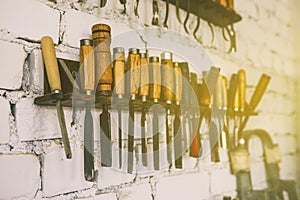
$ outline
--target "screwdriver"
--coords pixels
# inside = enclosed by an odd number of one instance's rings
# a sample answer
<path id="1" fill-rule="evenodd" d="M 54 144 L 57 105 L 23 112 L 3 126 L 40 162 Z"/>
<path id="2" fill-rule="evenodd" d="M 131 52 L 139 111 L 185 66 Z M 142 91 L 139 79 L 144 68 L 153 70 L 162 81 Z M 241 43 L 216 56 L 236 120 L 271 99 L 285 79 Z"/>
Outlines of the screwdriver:
<path id="1" fill-rule="evenodd" d="M 122 99 L 124 94 L 125 94 L 125 76 L 124 78 L 125 70 L 125 61 L 124 48 L 122 47 L 115 47 L 113 50 L 113 78 L 114 76 L 113 82 L 114 88 L 114 92 L 117 96 L 118 99 Z M 122 120 L 121 107 L 121 103 L 119 103 L 118 110 L 118 137 L 119 157 L 119 168 L 123 167 L 122 166 Z"/>

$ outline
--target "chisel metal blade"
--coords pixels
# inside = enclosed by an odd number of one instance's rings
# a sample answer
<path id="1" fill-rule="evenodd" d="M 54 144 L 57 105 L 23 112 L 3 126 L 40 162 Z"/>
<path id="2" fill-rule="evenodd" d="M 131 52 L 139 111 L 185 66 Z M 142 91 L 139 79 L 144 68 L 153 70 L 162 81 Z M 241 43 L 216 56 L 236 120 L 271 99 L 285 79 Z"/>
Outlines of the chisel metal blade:
<path id="1" fill-rule="evenodd" d="M 93 119 L 91 113 L 91 109 L 89 103 L 87 103 L 86 108 L 86 112 L 84 122 L 84 170 L 85 180 L 88 181 L 94 181 L 95 176 L 94 175 L 94 136 Z"/>
<path id="2" fill-rule="evenodd" d="M 103 110 L 100 116 L 100 131 L 101 149 L 101 165 L 107 167 L 111 167 L 112 165 L 112 148 L 111 139 L 110 114 L 108 111 L 108 107 L 107 105 L 103 105 Z"/>
<path id="3" fill-rule="evenodd" d="M 130 100 L 129 105 L 129 116 L 128 139 L 128 170 L 127 168 L 128 173 L 132 173 L 133 171 L 134 157 L 133 152 L 134 154 L 134 105 L 132 101 L 133 100 Z"/>

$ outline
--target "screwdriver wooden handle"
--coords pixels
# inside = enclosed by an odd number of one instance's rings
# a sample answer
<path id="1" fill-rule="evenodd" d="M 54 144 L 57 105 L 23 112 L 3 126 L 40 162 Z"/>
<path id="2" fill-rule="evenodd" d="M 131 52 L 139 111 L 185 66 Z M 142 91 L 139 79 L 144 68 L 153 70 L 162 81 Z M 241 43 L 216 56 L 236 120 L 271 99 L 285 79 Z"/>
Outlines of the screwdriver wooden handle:
<path id="1" fill-rule="evenodd" d="M 49 36 L 43 36 L 41 40 L 41 45 L 43 58 L 45 65 L 47 75 L 51 91 L 53 92 L 59 90 L 57 91 L 61 91 L 62 88 L 61 87 L 60 75 L 59 71 L 58 66 L 56 55 L 54 45 L 52 38 Z"/>
<path id="2" fill-rule="evenodd" d="M 174 68 L 175 80 L 175 99 L 177 103 L 178 104 L 179 104 L 182 98 L 182 84 L 183 86 L 182 81 L 183 81 L 182 74 L 182 70 L 178 62 L 174 62 L 173 64 Z"/>
<path id="3" fill-rule="evenodd" d="M 238 85 L 239 93 L 238 91 L 239 95 L 239 104 L 241 111 L 244 111 L 245 110 L 246 102 L 246 75 L 245 70 L 241 69 L 238 71 L 239 87 Z"/>
<path id="4" fill-rule="evenodd" d="M 161 68 L 162 74 L 162 89 L 163 99 L 167 101 L 171 101 L 174 99 L 174 95 L 175 89 L 174 91 L 175 85 L 175 81 L 173 64 L 172 59 L 172 53 L 166 52 L 165 52 L 161 54 L 161 58 L 162 70 Z"/>
<path id="5" fill-rule="evenodd" d="M 130 72 L 130 93 L 131 95 L 135 95 L 138 94 L 139 89 L 140 85 L 140 64 L 141 62 L 140 57 L 139 50 L 134 48 L 130 48 L 132 49 L 129 49 L 128 63 Z"/>
<path id="6" fill-rule="evenodd" d="M 253 94 L 249 104 L 252 108 L 254 110 L 260 101 L 268 85 L 271 78 L 271 77 L 265 74 L 262 74 Z"/>
<path id="7" fill-rule="evenodd" d="M 236 94 L 238 87 L 238 75 L 236 74 L 232 74 L 230 81 L 229 89 L 228 94 L 228 107 L 229 109 L 233 109 L 234 105 L 234 102 Z"/>
<path id="8" fill-rule="evenodd" d="M 236 91 L 236 92 L 234 96 L 233 109 L 233 110 L 238 111 L 240 110 L 240 97 L 239 92 L 240 92 L 239 88 L 239 84 Z"/>
<path id="9" fill-rule="evenodd" d="M 109 26 L 105 24 L 97 24 L 92 27 L 92 35 L 93 39 L 95 56 L 96 72 L 96 80 L 98 85 L 97 90 L 105 94 L 110 94 L 111 90 L 112 80 L 112 73 L 111 56 L 110 47 L 111 41 L 110 26 Z"/>
<path id="10" fill-rule="evenodd" d="M 113 76 L 114 76 L 113 80 L 114 90 L 115 94 L 120 95 L 124 95 L 125 93 L 125 76 L 124 78 L 125 70 L 125 61 L 124 48 L 120 47 L 117 47 L 113 49 Z"/>
<path id="11" fill-rule="evenodd" d="M 140 88 L 139 95 L 143 97 L 143 96 L 145 97 L 149 95 L 149 67 L 147 58 L 147 54 L 145 53 L 141 53 L 140 56 L 141 57 L 140 64 L 141 62 L 140 69 Z"/>
<path id="12" fill-rule="evenodd" d="M 154 56 L 149 58 L 150 68 L 150 88 L 150 98 L 154 98 L 152 99 L 157 100 L 160 98 L 161 94 L 161 72 L 160 68 L 159 57 Z"/>
<path id="13" fill-rule="evenodd" d="M 226 109 L 228 105 L 228 81 L 226 77 L 222 75 L 221 75 L 223 86 L 223 101 L 222 99 L 223 103 L 223 108 Z"/>
<path id="14" fill-rule="evenodd" d="M 82 78 L 83 78 L 83 83 L 82 88 L 87 91 L 92 91 L 94 90 L 95 80 L 95 72 L 94 57 L 93 44 L 92 40 L 86 39 L 84 39 L 80 41 L 80 68 L 83 68 L 83 77 L 79 77 Z"/>

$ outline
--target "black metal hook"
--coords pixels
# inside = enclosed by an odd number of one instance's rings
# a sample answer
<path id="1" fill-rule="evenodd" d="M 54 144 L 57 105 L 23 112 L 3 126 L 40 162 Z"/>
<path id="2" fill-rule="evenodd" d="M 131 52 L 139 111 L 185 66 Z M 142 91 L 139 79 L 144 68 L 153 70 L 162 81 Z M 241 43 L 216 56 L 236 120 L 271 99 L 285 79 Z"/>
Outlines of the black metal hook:
<path id="1" fill-rule="evenodd" d="M 184 28 L 186 33 L 189 34 L 189 32 L 187 28 L 187 24 L 190 14 L 190 0 L 187 0 L 187 13 L 186 17 L 184 21 Z"/>

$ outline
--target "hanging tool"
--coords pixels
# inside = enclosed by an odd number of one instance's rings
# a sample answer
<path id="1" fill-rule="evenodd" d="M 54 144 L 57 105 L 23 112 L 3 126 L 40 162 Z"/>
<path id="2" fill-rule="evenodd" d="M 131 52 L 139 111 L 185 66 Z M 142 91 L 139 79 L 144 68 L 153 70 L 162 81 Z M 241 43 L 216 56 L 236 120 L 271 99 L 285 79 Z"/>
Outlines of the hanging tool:
<path id="1" fill-rule="evenodd" d="M 100 8 L 106 7 L 105 6 L 107 2 L 107 0 L 100 0 Z"/>
<path id="2" fill-rule="evenodd" d="M 134 108 L 134 102 L 138 93 L 138 91 L 140 84 L 140 66 L 141 62 L 140 58 L 139 49 L 134 48 L 130 48 L 129 51 L 128 60 L 128 64 L 130 72 L 130 91 L 129 112 L 129 118 L 128 145 L 128 173 L 132 173 L 133 172 L 134 158 Z"/>
<path id="3" fill-rule="evenodd" d="M 165 18 L 163 23 L 163 27 L 168 28 L 167 21 L 168 21 L 169 11 L 169 0 L 166 0 L 166 9 Z"/>
<path id="4" fill-rule="evenodd" d="M 56 93 L 59 98 L 56 99 L 56 103 L 57 113 L 61 131 L 63 144 L 64 146 L 66 157 L 67 159 L 71 159 L 72 157 L 71 149 L 68 137 L 63 110 L 61 103 L 61 101 L 63 98 L 61 83 L 59 70 L 58 67 L 56 56 L 54 45 L 52 38 L 49 36 L 44 36 L 41 40 L 41 45 L 43 58 L 50 88 L 53 93 Z"/>
<path id="5" fill-rule="evenodd" d="M 146 126 L 146 115 L 145 110 L 147 97 L 149 94 L 149 68 L 147 58 L 147 53 L 140 53 L 141 64 L 140 69 L 140 88 L 139 95 L 141 96 L 142 102 L 141 122 L 141 127 L 142 147 L 142 162 L 144 166 L 147 166 L 148 160 L 147 156 L 148 156 L 147 146 L 146 129 L 145 124 Z"/>
<path id="6" fill-rule="evenodd" d="M 126 0 L 119 0 L 120 4 L 124 6 L 124 8 L 121 14 L 126 14 Z"/>
<path id="7" fill-rule="evenodd" d="M 213 44 L 214 40 L 214 32 L 212 24 L 209 22 L 207 22 L 211 32 L 212 37 L 211 40 L 211 44 Z"/>
<path id="8" fill-rule="evenodd" d="M 80 79 L 82 84 L 81 87 L 87 95 L 91 96 L 94 92 L 95 80 L 95 72 L 94 57 L 93 44 L 92 40 L 88 39 L 81 39 L 80 42 L 80 68 L 83 72 L 83 76 Z M 86 111 L 84 121 L 84 173 L 86 181 L 95 181 L 94 166 L 94 137 L 93 120 L 91 112 L 91 108 L 90 101 L 86 101 Z"/>
<path id="9" fill-rule="evenodd" d="M 180 15 L 180 0 L 176 0 L 176 16 L 179 23 L 182 24 L 182 21 Z"/>
<path id="10" fill-rule="evenodd" d="M 159 17 L 159 9 L 157 0 L 153 0 L 152 3 L 153 16 L 152 21 L 152 25 L 158 26 L 156 25 L 158 25 Z"/>
<path id="11" fill-rule="evenodd" d="M 166 132 L 167 152 L 167 158 L 169 166 L 173 165 L 172 164 L 172 142 L 171 144 L 172 136 L 172 132 L 171 134 L 172 128 L 172 120 L 170 106 L 171 105 L 173 100 L 174 100 L 175 84 L 174 69 L 172 59 L 173 54 L 169 52 L 165 52 L 161 54 L 161 58 L 162 70 L 161 68 L 162 76 L 162 92 L 163 98 L 166 102 Z"/>
<path id="12" fill-rule="evenodd" d="M 187 24 L 190 14 L 190 0 L 185 1 L 187 2 L 187 12 L 184 22 L 184 29 L 187 34 L 189 34 L 188 27 L 187 29 Z"/>
<path id="13" fill-rule="evenodd" d="M 94 48 L 95 58 L 96 80 L 96 84 L 98 84 L 97 89 L 97 95 L 105 97 L 111 97 L 112 77 L 112 67 L 110 47 L 111 41 L 111 33 L 110 35 L 111 29 L 109 25 L 103 24 L 97 24 L 92 27 L 92 33 Z M 110 114 L 108 111 L 108 102 L 102 102 L 102 112 L 100 115 L 100 139 L 101 147 L 100 145 L 101 157 L 101 165 L 107 167 L 112 167 L 112 152 L 111 131 Z"/>
<path id="14" fill-rule="evenodd" d="M 236 52 L 237 48 L 236 50 L 237 46 L 236 48 L 236 38 L 235 31 L 232 23 L 230 26 L 225 28 L 228 33 L 230 40 L 230 47 L 228 51 L 228 53 Z"/>
<path id="15" fill-rule="evenodd" d="M 182 124 L 183 124 L 182 128 L 184 140 L 184 144 L 183 149 L 187 151 L 188 151 L 189 143 L 190 145 L 188 138 L 188 132 L 186 126 L 187 122 L 189 125 L 189 118 L 188 116 L 189 112 L 190 96 L 190 92 L 191 88 L 189 78 L 190 75 L 188 63 L 184 62 L 180 62 L 182 63 L 179 63 L 181 69 L 182 75 L 182 92 L 183 90 L 181 105 L 183 113 L 182 114 Z"/>
<path id="16" fill-rule="evenodd" d="M 227 89 L 228 87 L 228 82 L 226 77 L 222 75 L 221 74 L 222 84 L 222 111 L 221 115 L 222 119 L 221 120 L 221 124 L 223 124 L 223 128 L 221 134 L 221 147 L 225 148 L 223 149 L 228 149 L 229 147 L 229 140 L 228 129 L 226 117 L 227 108 L 228 94 L 227 95 L 228 91 Z"/>
<path id="17" fill-rule="evenodd" d="M 183 152 L 182 145 L 182 131 L 180 115 L 180 105 L 182 97 L 182 84 L 183 80 L 182 74 L 182 70 L 179 63 L 178 62 L 174 62 L 173 64 L 174 68 L 175 80 L 175 94 L 176 106 L 174 122 L 174 135 L 173 133 L 174 141 L 174 152 L 175 164 L 175 168 L 182 168 L 182 156 Z"/>
<path id="18" fill-rule="evenodd" d="M 159 98 L 160 100 L 161 92 L 161 69 L 159 61 L 159 57 L 155 56 L 151 57 L 149 57 L 149 61 L 150 65 L 149 66 L 150 92 L 150 98 L 152 98 L 154 102 L 154 103 L 158 103 Z M 159 127 L 158 114 L 156 109 L 154 106 L 153 113 L 152 125 L 153 133 L 153 158 L 154 168 L 155 170 L 159 170 Z"/>
<path id="19" fill-rule="evenodd" d="M 241 127 L 244 113 L 245 112 L 246 102 L 246 75 L 245 70 L 241 69 L 238 72 L 239 85 L 238 87 L 239 93 L 238 91 L 239 97 L 239 106 L 240 110 L 239 115 L 239 127 Z M 241 134 L 238 130 L 238 142 L 240 138 L 241 136 Z"/>
<path id="20" fill-rule="evenodd" d="M 193 36 L 195 40 L 199 42 L 200 41 L 197 36 L 196 34 L 200 26 L 200 17 L 198 14 L 197 19 L 197 21 L 196 26 L 193 32 Z"/>
<path id="21" fill-rule="evenodd" d="M 139 18 L 138 9 L 139 4 L 139 0 L 136 0 L 134 6 L 134 12 L 135 16 Z"/>
<path id="22" fill-rule="evenodd" d="M 122 99 L 124 94 L 125 94 L 125 76 L 124 78 L 125 72 L 125 61 L 124 48 L 122 47 L 115 47 L 113 50 L 113 78 L 114 92 L 117 96 L 117 98 L 121 100 Z M 119 154 L 119 168 L 123 167 L 122 166 L 122 134 L 123 136 L 122 127 L 122 118 L 121 107 L 121 103 L 119 103 L 118 108 L 118 144 L 119 150 L 118 148 Z"/>
<path id="23" fill-rule="evenodd" d="M 252 112 L 253 111 L 256 109 L 256 108 L 262 97 L 265 92 L 271 78 L 271 77 L 265 74 L 262 74 L 253 94 L 250 101 L 249 106 Z M 239 128 L 239 132 L 242 132 L 246 125 L 249 119 L 249 115 L 246 115 L 243 121 L 241 126 Z"/>

